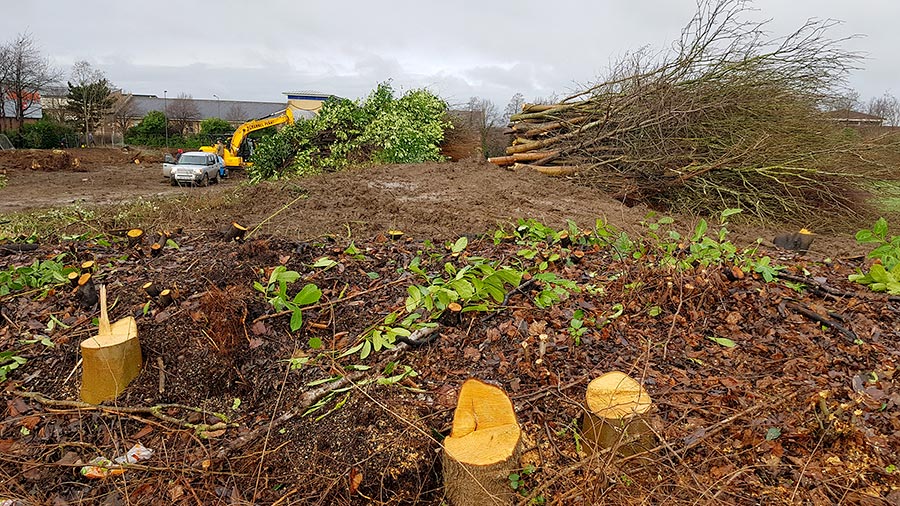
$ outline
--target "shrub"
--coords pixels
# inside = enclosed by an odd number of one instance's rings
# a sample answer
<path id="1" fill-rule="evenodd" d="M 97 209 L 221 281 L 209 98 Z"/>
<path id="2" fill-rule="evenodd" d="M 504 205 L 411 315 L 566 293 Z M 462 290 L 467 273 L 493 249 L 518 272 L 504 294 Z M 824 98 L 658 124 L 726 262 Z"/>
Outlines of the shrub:
<path id="1" fill-rule="evenodd" d="M 64 124 L 48 119 L 43 119 L 37 122 L 23 125 L 21 129 L 10 136 L 13 143 L 20 148 L 48 149 L 57 148 L 65 144 L 66 137 L 74 137 L 75 134 L 72 128 Z"/>

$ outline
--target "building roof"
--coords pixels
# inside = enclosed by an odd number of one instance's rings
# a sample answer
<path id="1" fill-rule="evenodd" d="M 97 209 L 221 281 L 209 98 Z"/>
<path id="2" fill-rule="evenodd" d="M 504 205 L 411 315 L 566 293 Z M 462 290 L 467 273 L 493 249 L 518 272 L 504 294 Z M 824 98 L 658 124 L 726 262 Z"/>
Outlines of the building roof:
<path id="1" fill-rule="evenodd" d="M 884 122 L 884 118 L 877 116 L 847 109 L 841 109 L 827 112 L 826 111 L 825 116 L 832 120 L 839 121 L 864 122 L 880 123 Z"/>
<path id="2" fill-rule="evenodd" d="M 37 120 L 42 118 L 43 116 L 41 105 L 39 100 L 36 100 L 25 112 L 24 117 L 27 119 L 33 119 Z M 8 118 L 13 118 L 16 116 L 15 103 L 10 99 L 8 99 L 3 102 L 3 117 Z"/>
<path id="3" fill-rule="evenodd" d="M 258 102 L 193 98 L 192 101 L 196 104 L 199 114 L 199 120 L 216 117 L 233 121 L 246 121 L 270 116 L 278 113 L 286 108 L 286 102 Z M 147 112 L 154 111 L 164 112 L 166 107 L 179 98 L 175 97 L 165 98 L 142 95 L 131 95 L 130 102 L 134 104 L 134 117 L 139 118 L 144 116 Z M 239 113 L 239 117 L 229 117 L 235 113 Z"/>
<path id="4" fill-rule="evenodd" d="M 40 90 L 40 93 L 43 98 L 64 98 L 68 96 L 69 90 L 67 86 L 49 86 Z"/>
<path id="5" fill-rule="evenodd" d="M 327 93 L 322 92 L 314 90 L 302 90 L 298 91 L 287 91 L 282 93 L 289 97 L 293 97 L 298 96 L 314 98 L 325 100 L 333 96 L 333 94 Z"/>

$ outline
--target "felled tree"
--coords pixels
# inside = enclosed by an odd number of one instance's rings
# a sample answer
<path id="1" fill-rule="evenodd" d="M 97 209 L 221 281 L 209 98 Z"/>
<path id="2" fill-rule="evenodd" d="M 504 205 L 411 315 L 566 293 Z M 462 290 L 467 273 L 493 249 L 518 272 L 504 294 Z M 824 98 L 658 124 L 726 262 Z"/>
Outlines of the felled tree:
<path id="1" fill-rule="evenodd" d="M 744 20 L 749 3 L 739 0 L 703 0 L 671 51 L 657 56 L 642 51 L 623 58 L 602 81 L 556 104 L 526 107 L 524 112 L 512 116 L 515 143 L 500 160 L 503 165 L 518 162 L 539 166 L 577 167 L 580 181 L 609 193 L 626 203 L 645 202 L 655 206 L 713 214 L 725 208 L 740 208 L 765 220 L 816 218 L 824 213 L 851 215 L 856 207 L 849 185 L 859 175 L 847 167 L 867 166 L 863 156 L 850 165 L 840 157 L 858 155 L 863 147 L 844 136 L 840 128 L 823 118 L 820 107 L 828 96 L 843 85 L 857 58 L 826 35 L 833 22 L 811 20 L 785 38 L 772 38 L 765 33 L 765 24 Z"/>
<path id="2" fill-rule="evenodd" d="M 254 182 L 297 173 L 304 174 L 340 170 L 354 163 L 417 163 L 440 160 L 440 144 L 448 124 L 445 117 L 446 105 L 441 99 L 426 90 L 411 90 L 399 98 L 395 98 L 389 83 L 382 83 L 363 101 L 356 102 L 340 98 L 329 98 L 314 118 L 300 121 L 284 128 L 274 135 L 260 142 L 252 159 L 254 165 L 248 172 Z"/>

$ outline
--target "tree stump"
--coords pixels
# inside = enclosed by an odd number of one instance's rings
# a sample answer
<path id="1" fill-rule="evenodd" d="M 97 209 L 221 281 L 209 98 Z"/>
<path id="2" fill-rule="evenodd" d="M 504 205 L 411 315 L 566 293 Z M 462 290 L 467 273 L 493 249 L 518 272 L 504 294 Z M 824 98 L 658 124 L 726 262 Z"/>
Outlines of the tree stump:
<path id="1" fill-rule="evenodd" d="M 646 419 L 646 415 L 652 405 L 649 395 L 637 381 L 618 371 L 613 371 L 596 378 L 588 385 L 586 396 L 588 412 L 584 415 L 583 426 L 583 434 L 587 449 L 591 453 L 603 449 L 613 449 L 623 457 L 649 450 L 655 446 L 655 436 Z"/>
<path id="2" fill-rule="evenodd" d="M 235 241 L 241 242 L 244 238 L 247 231 L 247 228 L 241 225 L 236 222 L 232 222 L 230 229 L 226 233 L 224 238 L 226 242 Z"/>
<path id="3" fill-rule="evenodd" d="M 129 248 L 133 248 L 141 243 L 144 235 L 144 231 L 139 228 L 130 229 L 126 234 L 127 239 Z"/>
<path id="4" fill-rule="evenodd" d="M 515 495 L 509 484 L 509 476 L 518 466 L 519 449 L 521 432 L 511 401 L 503 390 L 475 379 L 469 379 L 462 385 L 454 415 L 451 434 L 444 440 L 443 467 L 445 495 L 453 506 L 475 506 L 511 503 Z"/>
<path id="5" fill-rule="evenodd" d="M 110 324 L 107 311 L 106 296 L 106 286 L 100 286 L 100 313 L 98 334 L 83 341 L 80 346 L 83 360 L 81 395 L 82 400 L 91 404 L 97 404 L 105 400 L 115 399 L 140 372 L 142 361 L 141 349 L 138 339 L 136 322 L 133 317 L 127 317 Z"/>

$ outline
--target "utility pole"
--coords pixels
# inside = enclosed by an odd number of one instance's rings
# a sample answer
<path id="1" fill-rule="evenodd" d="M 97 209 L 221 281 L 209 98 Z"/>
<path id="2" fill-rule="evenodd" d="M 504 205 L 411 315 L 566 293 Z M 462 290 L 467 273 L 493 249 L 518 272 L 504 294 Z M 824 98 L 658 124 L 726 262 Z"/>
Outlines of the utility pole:
<path id="1" fill-rule="evenodd" d="M 214 94 L 213 95 L 217 101 L 217 116 L 220 120 L 221 118 L 220 99 L 219 99 L 218 95 Z"/>

